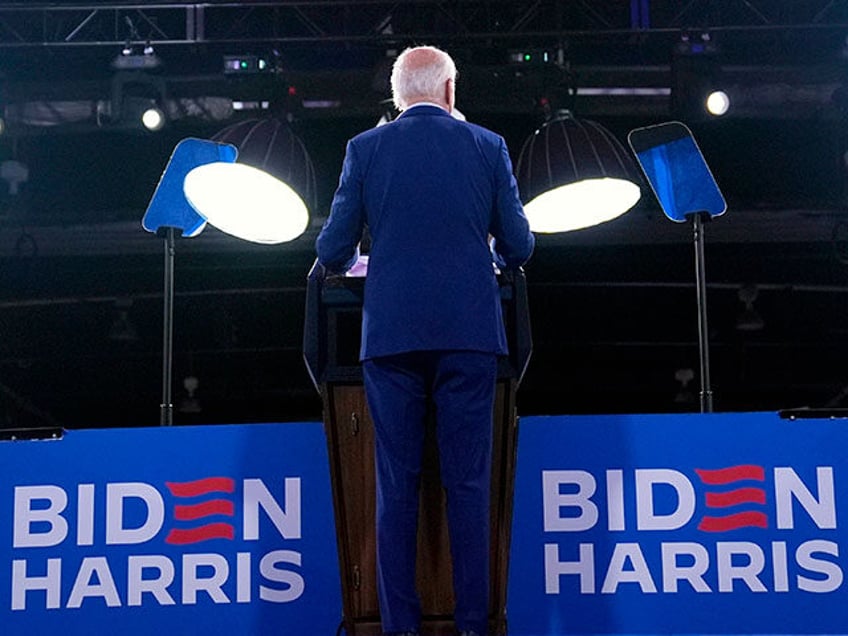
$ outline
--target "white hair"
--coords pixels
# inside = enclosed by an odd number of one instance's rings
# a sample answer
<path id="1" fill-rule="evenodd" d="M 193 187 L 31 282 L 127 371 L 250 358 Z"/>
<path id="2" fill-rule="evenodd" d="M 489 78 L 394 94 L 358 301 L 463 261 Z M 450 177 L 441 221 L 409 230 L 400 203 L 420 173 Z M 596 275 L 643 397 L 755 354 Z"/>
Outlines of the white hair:
<path id="1" fill-rule="evenodd" d="M 444 100 L 444 83 L 450 79 L 455 81 L 457 73 L 455 64 L 450 55 L 435 47 L 429 45 L 405 49 L 397 58 L 392 68 L 391 83 L 394 106 L 399 110 L 404 110 L 409 106 L 410 100 L 427 100 L 440 102 Z"/>

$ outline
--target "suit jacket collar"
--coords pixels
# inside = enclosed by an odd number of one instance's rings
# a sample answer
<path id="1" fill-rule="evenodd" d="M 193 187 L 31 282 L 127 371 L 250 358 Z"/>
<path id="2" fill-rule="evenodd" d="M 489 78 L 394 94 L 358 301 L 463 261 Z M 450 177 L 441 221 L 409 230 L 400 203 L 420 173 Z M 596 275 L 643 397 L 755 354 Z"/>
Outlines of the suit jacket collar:
<path id="1" fill-rule="evenodd" d="M 423 116 L 441 115 L 450 117 L 451 115 L 444 109 L 436 105 L 422 104 L 422 105 L 411 107 L 400 114 L 398 118 L 411 117 L 425 115 Z"/>

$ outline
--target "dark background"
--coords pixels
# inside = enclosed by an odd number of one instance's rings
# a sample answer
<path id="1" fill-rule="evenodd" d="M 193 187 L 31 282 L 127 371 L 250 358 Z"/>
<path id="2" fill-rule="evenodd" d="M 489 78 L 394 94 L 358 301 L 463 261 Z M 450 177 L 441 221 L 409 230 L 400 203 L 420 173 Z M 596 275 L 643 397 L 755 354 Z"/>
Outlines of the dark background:
<path id="1" fill-rule="evenodd" d="M 678 118 L 691 126 L 729 204 L 728 213 L 705 228 L 713 390 L 717 411 L 843 408 L 848 390 L 848 295 L 848 228 L 845 205 L 847 3 L 841 2 L 652 2 L 210 2 L 202 12 L 190 3 L 0 3 L 0 92 L 6 127 L 0 139 L 0 161 L 25 163 L 29 174 L 17 195 L 0 179 L 0 428 L 157 425 L 161 398 L 163 242 L 141 229 L 140 220 L 174 145 L 185 136 L 208 137 L 239 118 L 272 115 L 290 118 L 316 165 L 318 202 L 309 231 L 291 244 L 253 247 L 212 229 L 177 243 L 174 382 L 176 424 L 320 419 L 320 401 L 303 364 L 302 347 L 306 275 L 314 258 L 313 245 L 335 188 L 347 138 L 376 124 L 388 95 L 386 77 L 393 53 L 410 44 L 431 43 L 446 48 L 459 63 L 458 106 L 469 119 L 502 133 L 515 160 L 524 140 L 540 123 L 543 97 L 608 126 L 622 141 L 633 128 Z M 698 410 L 698 346 L 691 227 L 666 220 L 647 188 L 639 205 L 624 217 L 594 229 L 538 238 L 537 250 L 527 269 L 535 347 L 518 399 L 521 414 L 668 412 Z M 128 114 L 131 99 L 150 97 L 150 83 L 124 91 L 125 106 L 114 112 L 113 60 L 128 43 L 138 50 L 149 42 L 163 64 L 145 74 L 165 83 L 172 118 L 161 132 L 143 131 Z M 727 86 L 734 108 L 719 120 L 698 113 L 693 95 L 710 83 Z M 190 109 L 207 98 L 268 100 L 267 111 L 240 113 Z M 270 71 L 236 76 L 223 74 L 222 56 L 248 54 L 270 60 Z M 511 51 L 562 51 L 563 64 L 511 64 Z M 756 331 L 737 328 L 747 292 L 763 324 Z M 589 88 L 665 88 L 657 95 L 595 95 Z M 681 55 L 681 35 L 701 44 L 709 33 L 706 55 Z M 199 383 L 191 401 L 182 381 L 189 376 Z"/>

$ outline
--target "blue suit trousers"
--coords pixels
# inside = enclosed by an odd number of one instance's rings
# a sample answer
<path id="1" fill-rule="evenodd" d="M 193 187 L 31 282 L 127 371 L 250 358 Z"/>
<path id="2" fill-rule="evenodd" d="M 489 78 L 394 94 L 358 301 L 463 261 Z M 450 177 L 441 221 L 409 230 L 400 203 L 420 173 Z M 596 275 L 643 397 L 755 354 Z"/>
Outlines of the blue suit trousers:
<path id="1" fill-rule="evenodd" d="M 416 556 L 420 477 L 427 408 L 434 408 L 442 485 L 446 490 L 448 523 L 456 604 L 454 615 L 457 631 L 472 630 L 482 635 L 487 633 L 489 582 L 489 517 L 493 412 L 497 365 L 497 354 L 472 351 L 418 351 L 364 360 L 363 365 L 366 394 L 375 430 L 375 448 L 377 503 L 377 548 L 378 590 L 383 631 L 387 633 L 419 630 L 421 618 L 421 605 L 416 589 Z"/>

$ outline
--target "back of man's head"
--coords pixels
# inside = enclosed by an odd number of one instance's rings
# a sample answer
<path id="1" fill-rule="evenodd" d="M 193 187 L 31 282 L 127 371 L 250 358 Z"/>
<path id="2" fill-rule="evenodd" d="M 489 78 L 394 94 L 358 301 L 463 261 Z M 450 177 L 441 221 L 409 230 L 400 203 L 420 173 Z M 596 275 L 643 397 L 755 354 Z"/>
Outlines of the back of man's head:
<path id="1" fill-rule="evenodd" d="M 393 65 L 391 82 L 394 105 L 400 110 L 404 110 L 416 102 L 425 101 L 440 103 L 445 102 L 445 82 L 456 79 L 456 68 L 453 60 L 447 53 L 430 45 L 406 49 L 400 54 Z"/>

